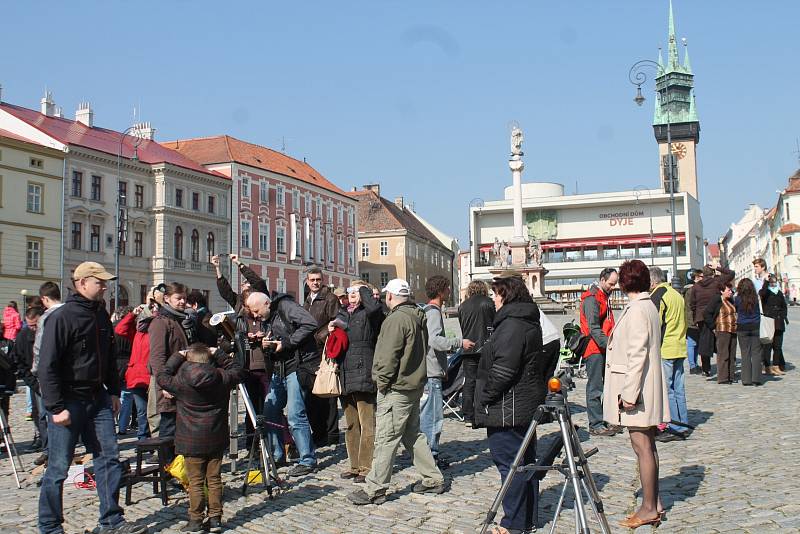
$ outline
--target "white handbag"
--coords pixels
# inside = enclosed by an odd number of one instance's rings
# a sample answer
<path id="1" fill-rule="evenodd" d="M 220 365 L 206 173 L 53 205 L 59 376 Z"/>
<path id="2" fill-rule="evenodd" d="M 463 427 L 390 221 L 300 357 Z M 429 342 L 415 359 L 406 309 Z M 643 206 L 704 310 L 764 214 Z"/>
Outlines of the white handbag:
<path id="1" fill-rule="evenodd" d="M 760 315 L 760 321 L 759 336 L 762 344 L 770 344 L 772 343 L 775 331 L 775 319 L 764 315 L 760 296 L 758 296 Z"/>
<path id="2" fill-rule="evenodd" d="M 318 372 L 317 372 L 312 391 L 312 394 L 322 398 L 328 398 L 340 396 L 342 392 L 338 365 L 333 359 L 327 358 L 324 349 Z"/>

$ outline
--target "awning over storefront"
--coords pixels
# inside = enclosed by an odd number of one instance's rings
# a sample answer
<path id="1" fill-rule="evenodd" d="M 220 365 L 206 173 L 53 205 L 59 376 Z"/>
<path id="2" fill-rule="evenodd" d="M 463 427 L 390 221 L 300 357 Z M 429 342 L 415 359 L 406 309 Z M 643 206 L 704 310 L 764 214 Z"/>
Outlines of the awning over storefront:
<path id="1" fill-rule="evenodd" d="M 641 235 L 601 238 L 592 238 L 571 240 L 542 242 L 542 249 L 591 247 L 600 246 L 633 245 L 641 245 L 671 243 L 671 234 L 655 234 L 651 237 L 649 234 Z M 676 240 L 680 242 L 685 241 L 685 234 L 676 234 Z"/>

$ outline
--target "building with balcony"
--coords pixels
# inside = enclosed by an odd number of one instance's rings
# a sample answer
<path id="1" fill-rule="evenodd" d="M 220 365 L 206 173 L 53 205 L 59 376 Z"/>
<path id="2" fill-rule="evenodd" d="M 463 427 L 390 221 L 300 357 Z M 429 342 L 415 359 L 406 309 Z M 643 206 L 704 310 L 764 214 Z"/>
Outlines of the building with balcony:
<path id="1" fill-rule="evenodd" d="M 392 278 L 400 278 L 409 282 L 415 302 L 426 303 L 425 284 L 429 276 L 442 275 L 453 281 L 454 260 L 455 254 L 451 246 L 445 246 L 449 238 L 440 239 L 410 208 L 400 196 L 393 202 L 380 196 L 380 185 L 371 183 L 360 190 L 349 192 L 349 196 L 358 201 L 358 228 L 359 270 L 361 278 L 382 289 Z M 454 296 L 450 304 L 458 298 L 458 285 L 452 285 Z"/>
<path id="2" fill-rule="evenodd" d="M 228 136 L 169 141 L 162 145 L 196 162 L 210 171 L 228 176 L 232 180 L 230 248 L 218 251 L 235 253 L 265 279 L 270 290 L 289 293 L 302 300 L 305 292 L 304 271 L 311 263 L 323 267 L 324 283 L 347 287 L 358 275 L 356 256 L 356 202 L 305 161 L 299 161 L 282 153 Z"/>
<path id="3" fill-rule="evenodd" d="M 62 239 L 64 146 L 46 147 L 0 128 L 0 302 L 4 305 L 11 300 L 17 301 L 22 311 L 27 295 L 38 295 L 38 287 L 46 280 L 58 281 L 61 277 L 63 254 Z"/>
<path id="4" fill-rule="evenodd" d="M 601 270 L 606 267 L 617 267 L 627 259 L 639 259 L 650 265 L 657 265 L 672 275 L 672 241 L 669 194 L 659 189 L 640 189 L 629 191 L 566 195 L 562 185 L 553 183 L 527 183 L 522 186 L 523 217 L 530 238 L 538 241 L 542 252 L 542 263 L 549 272 L 545 279 L 545 293 L 558 301 L 567 303 L 597 279 Z M 471 234 L 474 242 L 472 278 L 490 280 L 490 267 L 506 260 L 496 254 L 497 245 L 511 240 L 513 231 L 513 204 L 511 187 L 506 187 L 504 200 L 488 201 L 480 208 L 470 208 Z M 704 244 L 699 202 L 690 194 L 684 191 L 675 194 L 677 264 L 680 277 L 689 269 L 702 267 L 704 259 Z"/>
<path id="5" fill-rule="evenodd" d="M 231 184 L 227 176 L 207 169 L 176 151 L 167 148 L 154 141 L 154 129 L 147 123 L 138 124 L 129 135 L 96 126 L 90 104 L 80 104 L 74 120 L 64 118 L 48 92 L 42 100 L 40 111 L 0 102 L 0 128 L 44 146 L 65 150 L 66 154 L 62 172 L 64 186 L 63 217 L 63 282 L 69 280 L 72 270 L 82 261 L 97 261 L 113 271 L 118 241 L 120 254 L 119 275 L 119 305 L 135 305 L 143 302 L 148 288 L 157 283 L 176 281 L 207 293 L 212 309 L 225 305 L 217 293 L 214 270 L 207 259 L 217 251 L 227 251 L 230 221 L 229 204 Z M 107 295 L 109 302 L 114 303 L 113 285 Z"/>

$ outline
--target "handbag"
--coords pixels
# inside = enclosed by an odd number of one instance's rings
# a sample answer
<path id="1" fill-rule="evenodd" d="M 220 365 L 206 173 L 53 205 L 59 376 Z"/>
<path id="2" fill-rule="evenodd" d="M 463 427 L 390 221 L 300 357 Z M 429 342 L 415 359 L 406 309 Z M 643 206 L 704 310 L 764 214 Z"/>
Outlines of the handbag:
<path id="1" fill-rule="evenodd" d="M 316 374 L 312 390 L 312 394 L 322 398 L 330 398 L 340 396 L 342 392 L 338 366 L 334 360 L 327 357 L 324 349 L 319 368 Z"/>
<path id="2" fill-rule="evenodd" d="M 762 298 L 758 297 L 760 314 L 760 321 L 759 332 L 760 342 L 763 344 L 770 344 L 772 343 L 775 331 L 775 319 L 764 315 L 761 299 Z"/>

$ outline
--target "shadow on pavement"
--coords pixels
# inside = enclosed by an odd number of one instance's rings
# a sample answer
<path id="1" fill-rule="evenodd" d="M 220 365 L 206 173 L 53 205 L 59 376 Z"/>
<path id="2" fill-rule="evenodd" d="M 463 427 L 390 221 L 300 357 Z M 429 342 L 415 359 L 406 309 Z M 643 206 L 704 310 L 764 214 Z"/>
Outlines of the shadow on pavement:
<path id="1" fill-rule="evenodd" d="M 701 484 L 705 477 L 706 467 L 697 464 L 681 467 L 679 473 L 665 477 L 660 479 L 659 484 L 660 495 L 664 504 L 665 509 L 669 510 L 676 502 L 685 501 L 696 495 Z M 637 490 L 637 495 L 641 495 L 641 490 Z"/>
<path id="2" fill-rule="evenodd" d="M 713 412 L 702 410 L 693 409 L 689 408 L 688 411 L 688 422 L 696 428 L 701 425 L 705 423 L 713 416 Z"/>

